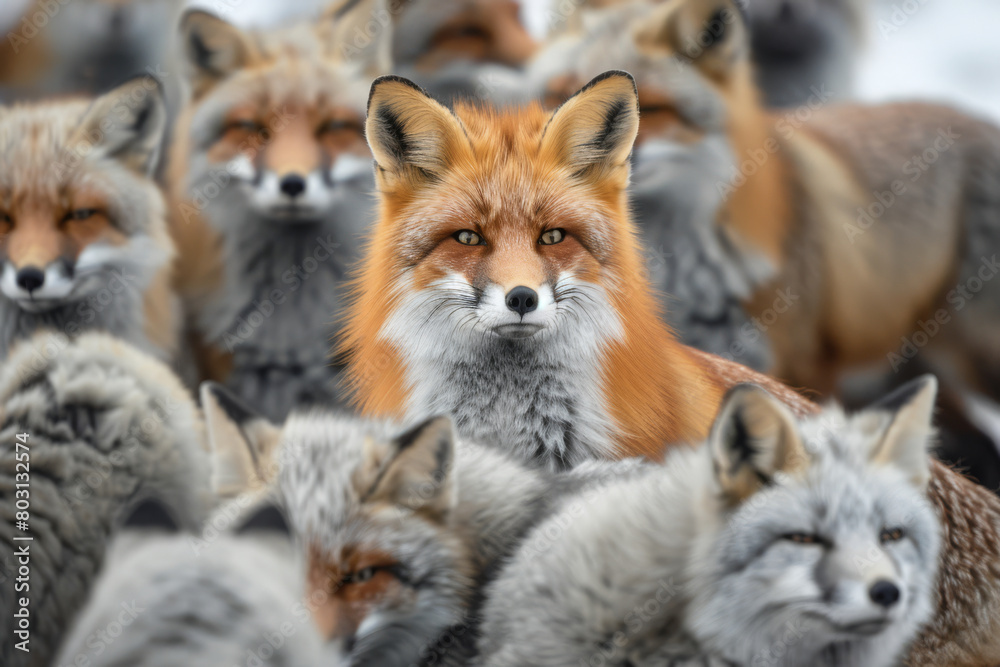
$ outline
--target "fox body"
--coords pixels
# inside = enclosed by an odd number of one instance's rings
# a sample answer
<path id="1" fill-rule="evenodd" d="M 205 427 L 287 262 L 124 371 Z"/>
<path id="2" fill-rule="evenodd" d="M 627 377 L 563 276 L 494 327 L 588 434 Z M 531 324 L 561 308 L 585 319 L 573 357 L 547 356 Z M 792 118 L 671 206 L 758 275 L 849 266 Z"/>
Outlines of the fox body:
<path id="1" fill-rule="evenodd" d="M 370 157 L 363 136 L 364 101 L 371 76 L 385 68 L 389 35 L 357 54 L 342 52 L 355 21 L 365 21 L 373 3 L 350 3 L 346 16 L 334 12 L 314 26 L 299 25 L 266 33 L 248 33 L 203 12 L 190 11 L 181 24 L 192 99 L 181 114 L 171 167 L 175 235 L 181 250 L 179 283 L 192 317 L 194 332 L 205 350 L 202 373 L 227 384 L 274 419 L 282 419 L 294 405 L 336 400 L 335 371 L 326 358 L 342 301 L 344 277 L 372 211 Z"/>
<path id="2" fill-rule="evenodd" d="M 410 0 L 401 3 L 394 19 L 397 29 L 394 34 L 393 49 L 394 71 L 420 84 L 436 99 L 449 104 L 456 99 L 469 98 L 511 103 L 527 101 L 524 85 L 522 68 L 538 47 L 521 20 L 519 3 L 514 0 Z"/>
<path id="3" fill-rule="evenodd" d="M 636 476 L 644 467 L 638 462 L 592 462 L 562 476 L 528 468 L 496 450 L 455 439 L 450 419 L 437 417 L 406 430 L 388 421 L 369 421 L 315 410 L 294 413 L 279 430 L 252 414 L 220 386 L 206 385 L 202 392 L 218 474 L 227 482 L 215 486 L 223 495 L 276 486 L 287 508 L 295 532 L 308 547 L 310 607 L 323 636 L 341 646 L 342 657 L 353 665 L 467 664 L 477 635 L 479 591 L 530 527 L 558 505 L 561 499 L 615 479 Z"/>
<path id="4" fill-rule="evenodd" d="M 170 287 L 170 263 L 175 252 L 166 225 L 163 196 L 151 177 L 166 119 L 159 86 L 151 77 L 134 80 L 91 102 L 83 100 L 0 107 L 0 305 L 0 357 L 6 356 L 11 344 L 41 328 L 52 328 L 69 335 L 95 329 L 106 331 L 168 361 L 175 355 L 179 325 L 179 305 Z"/>
<path id="5" fill-rule="evenodd" d="M 197 665 L 240 664 L 241 660 L 259 665 L 307 667 L 324 664 L 324 651 L 303 598 L 303 558 L 277 504 L 257 501 L 242 509 L 235 503 L 220 508 L 207 524 L 229 526 L 224 532 L 204 541 L 174 525 L 168 511 L 151 499 L 138 506 L 117 532 L 90 599 L 66 639 L 54 665 L 74 665 L 82 656 L 95 665 L 161 665 L 165 663 Z M 107 629 L 116 622 L 123 627 L 119 635 L 110 635 Z"/>
<path id="6" fill-rule="evenodd" d="M 748 31 L 735 4 L 723 1 L 707 3 L 678 0 L 655 6 L 635 5 L 621 17 L 622 25 L 595 34 L 596 39 L 578 43 L 557 78 L 552 70 L 538 72 L 554 97 L 600 68 L 609 51 L 636 74 L 643 113 L 639 139 L 669 143 L 680 154 L 705 156 L 710 145 L 725 144 L 708 173 L 730 175 L 715 182 L 720 201 L 715 218 L 733 249 L 733 265 L 742 267 L 747 298 L 742 298 L 755 322 L 745 333 L 758 337 L 765 332 L 775 352 L 774 374 L 796 385 L 828 393 L 844 368 L 889 358 L 919 323 L 942 309 L 954 323 L 931 346 L 956 357 L 959 366 L 979 365 L 979 385 L 995 385 L 997 349 L 983 334 L 994 316 L 990 296 L 972 299 L 966 283 L 978 284 L 993 271 L 992 253 L 1000 246 L 1000 129 L 947 108 L 916 104 L 823 107 L 829 92 L 818 88 L 808 105 L 808 117 L 767 112 L 760 103 L 749 57 Z M 776 294 L 789 289 L 796 298 L 791 308 L 775 309 Z"/>
<path id="7" fill-rule="evenodd" d="M 375 234 L 358 279 L 342 349 L 350 354 L 348 380 L 363 413 L 413 418 L 439 413 L 451 414 L 464 437 L 512 449 L 520 458 L 556 468 L 569 467 L 587 459 L 635 455 L 658 457 L 666 443 L 705 435 L 726 374 L 750 372 L 680 345 L 661 322 L 656 300 L 648 286 L 627 205 L 628 157 L 638 122 L 635 92 L 630 76 L 611 72 L 595 80 L 551 115 L 536 106 L 501 113 L 458 105 L 453 114 L 404 79 L 382 78 L 372 86 L 367 135 L 374 153 L 381 208 Z"/>
<path id="8" fill-rule="evenodd" d="M 17 345 L 0 371 L 0 431 L 7 442 L 0 465 L 4 491 L 0 492 L 4 543 L 0 556 L 5 568 L 14 568 L 15 534 L 15 499 L 25 499 L 20 485 L 30 473 L 30 521 L 31 601 L 30 654 L 14 649 L 15 635 L 5 633 L 1 647 L 4 665 L 47 665 L 71 621 L 84 602 L 103 560 L 112 529 L 133 502 L 147 494 L 161 498 L 182 526 L 191 531 L 199 527 L 211 503 L 201 416 L 180 381 L 163 364 L 120 341 L 103 334 L 87 333 L 74 340 L 60 334 L 45 332 Z M 0 596 L 6 614 L 14 613 L 14 599 L 29 592 L 10 586 Z"/>
<path id="9" fill-rule="evenodd" d="M 777 400 L 750 384 L 735 388 L 727 397 L 708 443 L 698 449 L 671 452 L 663 469 L 648 472 L 640 479 L 606 486 L 584 521 L 558 514 L 534 531 L 542 535 L 554 533 L 549 523 L 563 527 L 560 536 L 547 550 L 528 550 L 512 559 L 490 590 L 484 616 L 483 665 L 579 665 L 603 658 L 603 664 L 856 665 L 894 665 L 933 611 L 940 527 L 925 493 L 930 476 L 928 455 L 935 390 L 932 378 L 864 412 L 848 417 L 836 408 L 797 422 Z"/>

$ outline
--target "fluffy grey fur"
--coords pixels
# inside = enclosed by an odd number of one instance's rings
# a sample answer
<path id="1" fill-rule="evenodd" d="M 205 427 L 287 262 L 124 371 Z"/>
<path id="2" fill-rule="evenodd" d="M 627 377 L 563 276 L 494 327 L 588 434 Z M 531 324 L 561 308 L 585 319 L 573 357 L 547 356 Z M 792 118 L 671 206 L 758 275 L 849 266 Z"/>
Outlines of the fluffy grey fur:
<path id="1" fill-rule="evenodd" d="M 492 576 L 501 559 L 511 552 L 528 528 L 547 514 L 567 493 L 621 476 L 633 476 L 642 466 L 637 462 L 589 463 L 564 476 L 526 468 L 500 452 L 463 441 L 451 445 L 450 424 L 437 452 L 424 452 L 437 469 L 406 477 L 413 486 L 380 507 L 364 497 L 367 485 L 358 486 L 358 477 L 371 461 L 373 442 L 392 442 L 403 430 L 398 425 L 312 412 L 291 417 L 282 435 L 280 486 L 297 533 L 332 558 L 346 549 L 379 551 L 396 557 L 401 581 L 411 601 L 401 608 L 397 599 L 381 601 L 371 610 L 349 643 L 351 664 L 356 665 L 465 664 L 477 631 L 477 589 Z M 419 429 L 430 429 L 438 420 L 401 436 L 405 442 L 424 440 L 424 444 L 402 446 L 400 451 L 428 446 Z M 390 463 L 382 471 L 393 465 L 412 472 L 418 467 L 412 463 Z"/>
<path id="2" fill-rule="evenodd" d="M 728 180 L 726 166 L 734 162 L 727 143 L 720 136 L 709 136 L 691 147 L 650 140 L 635 150 L 633 177 L 630 187 L 630 197 L 648 256 L 647 262 L 651 283 L 662 292 L 667 321 L 685 344 L 728 358 L 760 371 L 765 371 L 773 364 L 772 353 L 767 338 L 751 321 L 743 305 L 761 278 L 756 267 L 717 221 L 717 212 L 722 203 L 718 183 Z"/>
<path id="3" fill-rule="evenodd" d="M 111 529 L 132 502 L 150 493 L 163 498 L 181 523 L 192 529 L 199 525 L 210 502 L 200 414 L 176 377 L 163 365 L 121 342 L 100 334 L 84 334 L 73 342 L 58 334 L 42 333 L 16 347 L 0 373 L 0 436 L 6 444 L 0 462 L 0 532 L 3 536 L 0 558 L 5 567 L 13 567 L 12 545 L 30 547 L 31 653 L 13 650 L 14 636 L 4 634 L 2 652 L 4 665 L 46 665 L 70 620 L 83 603 L 91 583 L 101 565 Z M 28 433 L 30 496 L 29 542 L 11 542 L 12 537 L 23 534 L 15 525 L 15 485 L 16 477 L 15 434 Z M 0 594 L 4 616 L 12 617 L 14 588 L 4 585 Z"/>
<path id="4" fill-rule="evenodd" d="M 745 3 L 751 30 L 753 58 L 756 66 L 757 80 L 768 106 L 791 107 L 805 104 L 821 86 L 834 98 L 843 99 L 852 97 L 857 56 L 863 49 L 865 2 L 861 0 L 755 0 Z"/>
<path id="5" fill-rule="evenodd" d="M 564 509 L 536 527 L 487 593 L 481 665 L 727 665 L 893 665 L 932 612 L 939 540 L 937 519 L 923 492 L 929 473 L 927 453 L 934 388 L 926 385 L 852 417 L 835 407 L 798 423 L 761 390 L 744 386 L 730 394 L 708 444 L 693 450 L 673 450 L 664 469 L 606 487 L 586 508 L 586 521 Z M 885 580 L 898 585 L 899 602 L 884 609 L 869 599 L 873 584 Z M 882 535 L 897 528 L 900 535 L 887 541 Z"/>
<path id="6" fill-rule="evenodd" d="M 340 664 L 330 655 L 326 655 L 302 595 L 304 577 L 302 558 L 284 524 L 253 527 L 277 508 L 257 505 L 247 509 L 224 507 L 217 513 L 235 528 L 203 541 L 188 533 L 152 528 L 125 526 L 110 546 L 106 563 L 89 601 L 61 649 L 57 665 L 79 664 L 81 657 L 96 666 L 128 665 L 136 667 L 167 665 L 253 665 L 273 667 L 313 667 Z"/>

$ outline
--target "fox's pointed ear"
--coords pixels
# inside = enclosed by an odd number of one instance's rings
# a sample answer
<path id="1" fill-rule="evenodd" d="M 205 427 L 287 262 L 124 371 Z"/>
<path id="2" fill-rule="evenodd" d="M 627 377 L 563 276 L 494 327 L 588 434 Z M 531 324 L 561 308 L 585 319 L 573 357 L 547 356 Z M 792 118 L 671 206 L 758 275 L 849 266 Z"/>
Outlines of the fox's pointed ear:
<path id="1" fill-rule="evenodd" d="M 726 78 L 736 63 L 749 59 L 749 33 L 742 10 L 735 0 L 682 0 L 678 3 L 667 3 L 656 8 L 651 16 L 645 16 L 635 29 L 635 41 L 640 50 L 671 53 L 687 59 L 709 76 L 718 80 Z"/>
<path id="2" fill-rule="evenodd" d="M 292 532 L 284 512 L 274 501 L 264 503 L 253 509 L 236 530 L 236 534 L 245 534 L 253 532 L 267 533 L 284 537 L 291 537 Z"/>
<path id="3" fill-rule="evenodd" d="M 177 533 L 180 529 L 177 522 L 171 513 L 163 503 L 154 498 L 146 498 L 131 508 L 122 525 L 122 529 L 145 530 L 155 530 L 166 533 Z"/>
<path id="4" fill-rule="evenodd" d="M 205 382 L 201 384 L 200 395 L 211 449 L 213 490 L 220 496 L 228 497 L 253 489 L 261 488 L 271 481 L 276 473 L 271 467 L 274 451 L 280 442 L 280 429 L 259 415 L 224 387 L 214 382 Z"/>
<path id="5" fill-rule="evenodd" d="M 404 509 L 423 512 L 435 518 L 443 519 L 451 508 L 454 499 L 452 467 L 454 456 L 454 432 L 451 420 L 447 417 L 439 416 L 425 421 L 389 442 L 379 442 L 370 438 L 365 444 L 363 465 L 356 479 L 363 502 L 385 501 Z"/>
<path id="6" fill-rule="evenodd" d="M 472 149 L 460 122 L 451 111 L 431 98 L 415 84 L 408 80 L 397 76 L 383 76 L 373 82 L 368 100 L 366 136 L 376 163 L 376 173 L 381 178 L 408 180 L 439 177 L 458 156 Z"/>
<path id="7" fill-rule="evenodd" d="M 193 9 L 186 12 L 180 23 L 180 45 L 186 76 L 192 88 L 192 95 L 196 99 L 222 80 L 249 63 L 255 51 L 252 39 L 237 27 L 205 11 Z"/>
<path id="8" fill-rule="evenodd" d="M 709 444 L 717 481 L 723 494 L 731 503 L 736 504 L 750 497 L 780 473 L 791 473 L 808 463 L 809 457 L 800 437 L 795 419 L 788 409 L 768 392 L 757 385 L 743 384 L 732 389 L 725 397 L 709 437 Z"/>
<path id="9" fill-rule="evenodd" d="M 868 408 L 864 413 L 889 414 L 889 424 L 880 440 L 872 450 L 870 460 L 875 464 L 896 466 L 905 472 L 915 486 L 924 489 L 930 480 L 929 449 L 934 437 L 933 417 L 938 385 L 936 378 L 932 375 L 925 375 L 906 384 Z"/>
<path id="10" fill-rule="evenodd" d="M 393 18 L 387 5 L 387 0 L 338 0 L 325 10 L 318 29 L 322 40 L 336 57 L 344 62 L 358 65 L 364 74 L 372 78 L 389 73 L 392 69 L 392 52 Z"/>
<path id="11" fill-rule="evenodd" d="M 167 113 L 162 86 L 156 78 L 151 76 L 142 76 L 130 80 L 93 101 L 81 120 L 76 135 L 77 140 L 103 155 L 117 159 L 133 170 L 145 175 L 151 174 L 157 166 L 159 153 L 167 123 Z"/>
<path id="12" fill-rule="evenodd" d="M 541 154 L 584 175 L 599 178 L 619 169 L 628 176 L 628 158 L 639 128 L 638 101 L 635 82 L 631 75 L 620 71 L 609 71 L 594 79 L 554 111 L 543 132 L 540 149 Z"/>

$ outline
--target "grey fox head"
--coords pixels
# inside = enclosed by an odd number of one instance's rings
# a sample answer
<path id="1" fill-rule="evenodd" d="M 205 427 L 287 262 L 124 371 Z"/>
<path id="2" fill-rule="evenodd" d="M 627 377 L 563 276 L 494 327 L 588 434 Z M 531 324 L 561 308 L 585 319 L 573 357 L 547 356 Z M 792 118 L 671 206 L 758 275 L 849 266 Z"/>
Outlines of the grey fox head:
<path id="1" fill-rule="evenodd" d="M 931 613 L 939 538 L 937 519 L 924 494 L 930 477 L 928 452 L 937 381 L 927 375 L 857 415 L 847 416 L 837 408 L 826 409 L 820 416 L 797 422 L 782 404 L 758 387 L 744 384 L 729 393 L 711 434 L 709 444 L 724 525 L 712 540 L 707 561 L 695 567 L 691 626 L 701 642 L 743 665 L 884 665 L 892 662 Z"/>
<path id="2" fill-rule="evenodd" d="M 188 125 L 180 129 L 180 143 L 189 144 L 187 193 L 197 209 L 206 211 L 214 226 L 238 232 L 248 219 L 289 223 L 318 222 L 335 216 L 367 218 L 371 208 L 371 157 L 364 139 L 364 106 L 371 77 L 386 71 L 391 19 L 378 0 L 344 4 L 345 8 L 332 11 L 314 24 L 252 34 L 200 10 L 189 11 L 180 22 L 188 82 L 193 94 Z M 357 37 L 379 20 L 374 37 L 357 44 Z"/>
<path id="3" fill-rule="evenodd" d="M 410 665 L 445 629 L 460 622 L 472 587 L 470 555 L 451 524 L 456 495 L 453 480 L 454 434 L 450 418 L 429 419 L 406 432 L 390 423 L 368 421 L 318 411 L 295 414 L 279 429 L 249 412 L 216 384 L 202 389 L 215 465 L 214 478 L 218 489 L 228 494 L 262 492 L 275 483 L 286 505 L 294 533 L 308 548 L 307 605 L 324 639 L 339 645 L 342 657 L 354 665 Z"/>

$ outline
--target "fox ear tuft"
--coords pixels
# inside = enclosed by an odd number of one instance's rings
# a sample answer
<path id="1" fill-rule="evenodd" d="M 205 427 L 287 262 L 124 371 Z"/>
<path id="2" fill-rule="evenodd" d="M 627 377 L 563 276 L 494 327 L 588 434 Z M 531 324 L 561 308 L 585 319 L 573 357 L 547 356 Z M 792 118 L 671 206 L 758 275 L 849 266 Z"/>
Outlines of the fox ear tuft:
<path id="1" fill-rule="evenodd" d="M 369 96 L 366 135 L 377 165 L 378 176 L 398 179 L 431 178 L 439 177 L 455 159 L 457 152 L 471 149 L 461 123 L 450 110 L 431 98 L 420 88 L 409 80 L 395 76 L 383 76 L 373 82 Z"/>
<path id="2" fill-rule="evenodd" d="M 192 9 L 185 13 L 180 22 L 181 49 L 184 56 L 185 72 L 192 89 L 192 94 L 196 99 L 209 90 L 213 86 L 247 64 L 254 52 L 252 41 L 245 33 L 235 26 L 212 14 L 201 10 Z"/>
<path id="3" fill-rule="evenodd" d="M 543 132 L 540 151 L 553 157 L 557 162 L 579 170 L 580 174 L 602 175 L 613 169 L 628 169 L 628 158 L 638 131 L 639 124 L 637 91 L 634 79 L 627 72 L 609 71 L 594 79 L 554 111 Z"/>
<path id="4" fill-rule="evenodd" d="M 253 532 L 269 533 L 286 537 L 291 537 L 292 533 L 284 513 L 275 502 L 267 502 L 254 509 L 236 530 L 236 534 L 245 534 Z"/>
<path id="5" fill-rule="evenodd" d="M 141 76 L 132 79 L 94 100 L 82 119 L 76 136 L 77 140 L 103 155 L 117 159 L 130 168 L 144 175 L 150 175 L 155 171 L 167 122 L 167 113 L 162 86 L 156 78 L 151 76 Z"/>
<path id="6" fill-rule="evenodd" d="M 777 473 L 792 473 L 807 463 L 810 458 L 801 440 L 795 420 L 787 408 L 763 388 L 750 384 L 743 384 L 732 389 L 725 397 L 709 437 L 709 444 L 717 481 L 724 496 L 733 504 L 744 501 L 770 482 Z"/>
<path id="7" fill-rule="evenodd" d="M 146 498 L 132 508 L 122 524 L 122 529 L 155 530 L 166 533 L 177 533 L 180 529 L 174 517 L 164 504 L 155 498 Z"/>
<path id="8" fill-rule="evenodd" d="M 891 414 L 889 424 L 881 438 L 871 451 L 870 460 L 875 464 L 896 466 L 906 473 L 914 485 L 921 489 L 925 488 L 930 479 L 929 449 L 934 437 L 933 417 L 938 385 L 936 378 L 932 375 L 925 375 L 904 385 L 865 410 L 866 413 L 887 413 Z"/>
<path id="9" fill-rule="evenodd" d="M 367 76 L 373 78 L 392 71 L 392 53 L 393 19 L 386 0 L 339 0 L 328 7 L 318 28 L 320 36 L 331 54 L 341 61 L 358 65 Z M 365 35 L 365 40 L 359 40 L 357 35 Z"/>
<path id="10" fill-rule="evenodd" d="M 653 51 L 665 50 L 688 59 L 708 76 L 720 80 L 726 77 L 736 63 L 749 58 L 749 34 L 742 9 L 736 0 L 683 0 L 679 3 L 668 3 L 658 8 L 636 28 L 635 39 L 640 48 Z"/>
<path id="11" fill-rule="evenodd" d="M 429 419 L 388 442 L 377 442 L 371 439 L 366 442 L 363 467 L 364 475 L 359 479 L 363 501 L 385 501 L 407 510 L 420 511 L 442 520 L 451 508 L 454 496 L 453 491 L 452 463 L 454 458 L 454 431 L 450 417 L 439 416 Z"/>
<path id="12" fill-rule="evenodd" d="M 273 453 L 280 441 L 280 429 L 256 413 L 226 388 L 214 382 L 205 382 L 201 384 L 200 395 L 206 422 L 212 462 L 212 488 L 219 496 L 228 497 L 265 486 L 274 474 L 269 468 Z"/>

